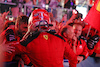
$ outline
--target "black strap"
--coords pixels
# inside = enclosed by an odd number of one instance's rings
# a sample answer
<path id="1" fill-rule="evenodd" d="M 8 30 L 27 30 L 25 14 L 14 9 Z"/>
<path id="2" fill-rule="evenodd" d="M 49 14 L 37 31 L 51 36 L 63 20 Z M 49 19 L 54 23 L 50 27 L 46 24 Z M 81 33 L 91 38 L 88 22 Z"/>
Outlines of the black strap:
<path id="1" fill-rule="evenodd" d="M 30 34 L 27 38 L 20 42 L 21 45 L 25 46 L 29 45 L 27 44 L 29 43 L 34 39 L 38 37 L 40 33 L 40 31 L 38 31 L 34 33 L 33 32 L 31 36 Z"/>

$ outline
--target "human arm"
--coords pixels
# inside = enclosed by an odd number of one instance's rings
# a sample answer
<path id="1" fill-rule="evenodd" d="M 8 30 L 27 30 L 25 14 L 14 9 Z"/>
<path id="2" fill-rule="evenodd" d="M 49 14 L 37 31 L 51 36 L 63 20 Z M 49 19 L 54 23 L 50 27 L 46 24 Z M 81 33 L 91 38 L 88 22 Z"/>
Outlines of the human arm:
<path id="1" fill-rule="evenodd" d="M 95 57 L 100 57 L 100 41 L 98 41 L 98 43 L 93 47 L 95 48 L 93 54 L 90 56 Z"/>
<path id="2" fill-rule="evenodd" d="M 85 41 L 81 39 L 80 39 L 82 44 L 81 45 L 83 48 L 83 50 L 81 54 L 77 57 L 78 61 L 78 63 L 79 63 L 87 58 L 89 55 L 88 49 Z"/>
<path id="3" fill-rule="evenodd" d="M 76 54 L 76 49 L 77 37 L 75 36 L 73 36 L 72 41 L 72 48 L 75 54 Z"/>
<path id="4" fill-rule="evenodd" d="M 79 63 L 85 58 L 83 56 L 77 56 L 78 63 Z"/>
<path id="5" fill-rule="evenodd" d="M 3 12 L 5 13 L 1 14 L 0 19 L 0 26 L 1 24 L 0 29 L 1 29 L 0 32 L 0 34 L 3 30 L 4 25 L 6 18 L 7 14 L 8 16 L 9 11 L 7 12 Z"/>
<path id="6" fill-rule="evenodd" d="M 69 61 L 69 67 L 76 67 L 77 61 L 77 57 L 75 53 L 73 51 L 67 43 L 66 46 L 64 54 L 66 58 L 67 57 Z"/>
<path id="7" fill-rule="evenodd" d="M 89 55 L 88 49 L 86 44 L 83 50 L 83 51 L 80 56 L 83 56 L 83 60 L 85 60 Z"/>
<path id="8" fill-rule="evenodd" d="M 66 23 L 66 25 L 70 24 L 71 22 L 72 24 L 74 20 L 77 16 L 76 12 L 73 12 L 72 16 L 71 17 Z"/>
<path id="9" fill-rule="evenodd" d="M 24 64 L 29 65 L 27 66 L 32 66 L 32 64 L 28 56 L 26 55 L 28 54 L 21 54 L 21 57 L 24 62 Z"/>

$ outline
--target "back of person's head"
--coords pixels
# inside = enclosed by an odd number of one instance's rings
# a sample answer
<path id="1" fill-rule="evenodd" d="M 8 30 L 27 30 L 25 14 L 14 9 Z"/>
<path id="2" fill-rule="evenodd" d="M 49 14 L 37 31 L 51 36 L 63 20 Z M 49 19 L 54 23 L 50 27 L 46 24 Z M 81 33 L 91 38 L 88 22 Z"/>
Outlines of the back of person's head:
<path id="1" fill-rule="evenodd" d="M 62 36 L 68 39 L 69 40 L 74 38 L 72 37 L 76 37 L 75 36 L 74 30 L 72 26 L 66 25 L 66 26 L 62 28 L 61 33 Z"/>
<path id="2" fill-rule="evenodd" d="M 21 15 L 17 17 L 15 25 L 17 22 L 19 25 L 23 23 L 27 24 L 26 23 L 28 24 L 28 20 L 29 18 L 25 15 Z"/>
<path id="3" fill-rule="evenodd" d="M 65 26 L 61 29 L 61 35 L 64 36 L 65 31 L 66 33 L 67 34 L 71 34 L 69 33 L 73 31 L 73 28 L 69 25 Z"/>
<path id="4" fill-rule="evenodd" d="M 63 33 L 67 31 L 68 28 L 67 27 L 63 27 L 61 30 L 61 35 L 64 36 L 64 34 Z"/>

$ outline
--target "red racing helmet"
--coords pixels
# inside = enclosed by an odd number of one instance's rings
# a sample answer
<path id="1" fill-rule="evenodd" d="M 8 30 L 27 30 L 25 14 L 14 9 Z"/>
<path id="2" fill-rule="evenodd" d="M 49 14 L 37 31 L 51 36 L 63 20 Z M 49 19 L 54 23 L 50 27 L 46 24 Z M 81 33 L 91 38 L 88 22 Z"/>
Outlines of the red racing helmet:
<path id="1" fill-rule="evenodd" d="M 47 11 L 43 9 L 37 9 L 32 12 L 30 17 L 29 18 L 29 24 L 32 24 L 30 23 L 34 24 L 39 25 L 40 20 L 41 21 L 45 21 L 49 24 L 51 24 L 50 18 Z"/>
<path id="2" fill-rule="evenodd" d="M 40 29 L 45 29 L 49 28 L 50 24 L 52 27 L 51 22 L 51 21 L 47 11 L 43 9 L 37 9 L 32 12 L 30 17 L 29 18 L 29 23 L 28 21 L 29 25 L 33 24 L 37 27 L 42 28 Z"/>

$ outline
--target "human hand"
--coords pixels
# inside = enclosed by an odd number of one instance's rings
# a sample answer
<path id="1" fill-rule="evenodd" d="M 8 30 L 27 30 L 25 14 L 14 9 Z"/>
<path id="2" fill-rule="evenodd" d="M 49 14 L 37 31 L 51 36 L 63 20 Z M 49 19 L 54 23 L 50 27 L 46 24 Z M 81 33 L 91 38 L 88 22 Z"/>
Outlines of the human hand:
<path id="1" fill-rule="evenodd" d="M 73 15 L 79 14 L 78 13 L 75 9 L 72 11 Z"/>
<path id="2" fill-rule="evenodd" d="M 67 22 L 66 24 L 74 23 L 74 21 L 77 16 L 77 11 L 75 10 L 72 11 L 72 16 L 71 17 Z"/>
<path id="3" fill-rule="evenodd" d="M 0 30 L 1 28 L 0 33 L 3 31 L 4 23 L 4 22 L 1 16 L 0 17 L 0 26 L 1 24 L 0 28 Z"/>
<path id="4" fill-rule="evenodd" d="M 15 44 L 13 43 L 6 43 L 8 44 L 4 43 L 7 41 L 5 39 L 2 44 L 1 43 L 0 47 L 2 50 L 3 51 L 10 53 L 14 52 L 15 51 L 15 47 L 10 45 Z"/>
<path id="5" fill-rule="evenodd" d="M 73 36 L 72 40 L 72 44 L 75 45 L 77 41 L 77 37 L 75 36 Z"/>
<path id="6" fill-rule="evenodd" d="M 38 29 L 35 24 L 30 24 L 28 27 L 28 31 L 33 32 L 34 32 Z"/>
<path id="7" fill-rule="evenodd" d="M 8 12 L 4 12 L 2 15 L 2 19 L 5 20 L 7 15 L 8 15 L 9 11 Z"/>
<path id="8" fill-rule="evenodd" d="M 83 60 L 83 56 L 77 56 L 78 63 L 79 63 Z"/>

